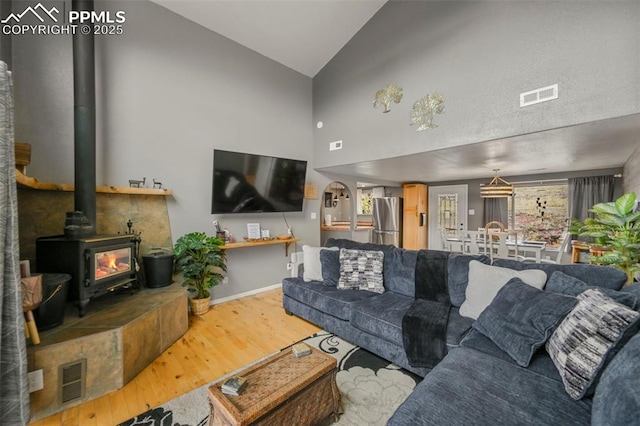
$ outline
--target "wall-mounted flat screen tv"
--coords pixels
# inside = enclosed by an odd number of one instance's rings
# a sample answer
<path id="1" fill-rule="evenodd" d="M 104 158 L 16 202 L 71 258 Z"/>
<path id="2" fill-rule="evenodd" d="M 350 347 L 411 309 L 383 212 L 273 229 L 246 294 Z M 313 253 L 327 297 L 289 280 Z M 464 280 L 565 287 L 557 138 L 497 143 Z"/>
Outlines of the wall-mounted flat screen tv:
<path id="1" fill-rule="evenodd" d="M 213 163 L 212 202 L 211 214 L 237 213 L 280 212 L 291 212 L 302 211 L 303 203 L 307 161 L 236 152 L 214 149 Z"/>

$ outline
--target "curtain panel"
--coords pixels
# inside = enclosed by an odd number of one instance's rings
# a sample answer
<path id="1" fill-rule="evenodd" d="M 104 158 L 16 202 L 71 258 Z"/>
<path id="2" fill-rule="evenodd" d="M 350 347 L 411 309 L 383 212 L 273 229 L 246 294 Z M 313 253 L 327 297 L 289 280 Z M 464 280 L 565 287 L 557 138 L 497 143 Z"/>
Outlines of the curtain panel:
<path id="1" fill-rule="evenodd" d="M 616 178 L 611 175 L 606 176 L 600 176 L 576 178 L 569 178 L 568 183 L 569 213 L 569 218 L 575 218 L 583 222 L 588 217 L 593 217 L 595 216 L 587 211 L 594 205 L 598 203 L 614 201 L 614 197 Z"/>
<path id="2" fill-rule="evenodd" d="M 485 198 L 483 208 L 483 219 L 485 224 L 493 221 L 497 221 L 501 223 L 506 227 L 508 226 L 508 202 L 507 198 Z"/>
<path id="3" fill-rule="evenodd" d="M 0 286 L 0 425 L 26 425 L 30 419 L 27 374 L 27 360 L 19 266 L 18 222 L 17 191 L 15 177 L 15 156 L 13 118 L 13 104 L 11 76 L 6 63 L 0 61 L 0 237 L 3 241 L 3 249 L 0 253 L 0 269 L 2 280 Z"/>

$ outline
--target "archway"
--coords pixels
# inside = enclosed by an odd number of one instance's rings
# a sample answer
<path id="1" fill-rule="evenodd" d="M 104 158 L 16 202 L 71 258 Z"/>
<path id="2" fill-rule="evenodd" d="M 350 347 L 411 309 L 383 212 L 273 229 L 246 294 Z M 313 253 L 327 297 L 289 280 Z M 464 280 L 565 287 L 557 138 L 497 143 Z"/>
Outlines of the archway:
<path id="1" fill-rule="evenodd" d="M 352 204 L 353 196 L 347 186 L 341 182 L 337 181 L 333 181 L 324 188 L 321 209 L 321 240 L 324 244 L 327 238 L 345 238 L 350 239 L 352 231 Z"/>

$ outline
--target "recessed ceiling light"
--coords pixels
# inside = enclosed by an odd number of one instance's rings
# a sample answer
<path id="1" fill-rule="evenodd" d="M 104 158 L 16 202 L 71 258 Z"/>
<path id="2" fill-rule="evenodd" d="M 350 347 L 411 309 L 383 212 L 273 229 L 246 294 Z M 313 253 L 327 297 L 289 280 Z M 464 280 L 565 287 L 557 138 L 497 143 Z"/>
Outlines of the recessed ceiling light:
<path id="1" fill-rule="evenodd" d="M 323 128 L 324 123 L 322 121 L 318 121 L 316 125 L 317 128 L 319 129 Z"/>

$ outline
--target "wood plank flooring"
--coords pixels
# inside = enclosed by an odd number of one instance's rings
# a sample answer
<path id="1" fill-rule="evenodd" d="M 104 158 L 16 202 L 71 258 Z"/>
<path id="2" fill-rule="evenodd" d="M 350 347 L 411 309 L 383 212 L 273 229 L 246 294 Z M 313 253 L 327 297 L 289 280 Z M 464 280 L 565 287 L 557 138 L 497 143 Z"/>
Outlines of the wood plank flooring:
<path id="1" fill-rule="evenodd" d="M 287 315 L 282 308 L 282 291 L 278 289 L 216 305 L 202 317 L 190 316 L 188 332 L 130 382 L 119 390 L 40 420 L 32 422 L 31 426 L 115 425 L 237 369 L 317 332 L 319 328 L 297 317 Z"/>

